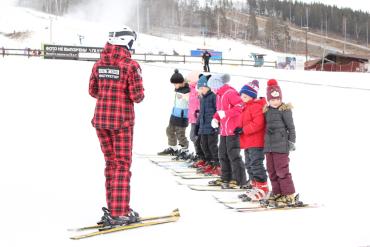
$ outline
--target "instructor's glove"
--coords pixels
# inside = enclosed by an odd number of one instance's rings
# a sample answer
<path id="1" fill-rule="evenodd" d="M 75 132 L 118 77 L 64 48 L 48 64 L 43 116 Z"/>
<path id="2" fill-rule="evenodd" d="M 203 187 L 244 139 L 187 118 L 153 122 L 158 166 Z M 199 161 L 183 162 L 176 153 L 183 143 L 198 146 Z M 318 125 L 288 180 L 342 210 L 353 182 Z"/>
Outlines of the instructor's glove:
<path id="1" fill-rule="evenodd" d="M 220 111 L 219 109 L 218 114 L 221 120 L 222 119 L 226 117 L 225 111 L 221 110 Z"/>
<path id="2" fill-rule="evenodd" d="M 218 120 L 214 119 L 212 119 L 211 124 L 212 128 L 216 129 L 220 127 L 219 126 Z"/>
<path id="3" fill-rule="evenodd" d="M 289 142 L 289 151 L 295 151 L 296 150 L 295 143 L 294 143 L 290 141 Z"/>
<path id="4" fill-rule="evenodd" d="M 239 127 L 237 127 L 236 129 L 235 127 L 234 133 L 235 135 L 239 135 L 243 134 L 243 128 Z"/>

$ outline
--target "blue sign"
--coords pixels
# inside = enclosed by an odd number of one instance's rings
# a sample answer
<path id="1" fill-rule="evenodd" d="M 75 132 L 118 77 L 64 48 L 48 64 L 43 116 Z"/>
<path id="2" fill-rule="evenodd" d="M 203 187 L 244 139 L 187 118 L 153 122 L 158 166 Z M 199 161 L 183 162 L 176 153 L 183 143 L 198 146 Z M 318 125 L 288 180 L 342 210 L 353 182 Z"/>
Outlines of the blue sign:
<path id="1" fill-rule="evenodd" d="M 212 55 L 211 60 L 218 60 L 222 59 L 222 52 L 215 51 L 209 50 L 207 51 Z M 202 57 L 205 50 L 201 50 L 197 49 L 199 50 L 191 50 L 191 56 L 198 57 Z"/>

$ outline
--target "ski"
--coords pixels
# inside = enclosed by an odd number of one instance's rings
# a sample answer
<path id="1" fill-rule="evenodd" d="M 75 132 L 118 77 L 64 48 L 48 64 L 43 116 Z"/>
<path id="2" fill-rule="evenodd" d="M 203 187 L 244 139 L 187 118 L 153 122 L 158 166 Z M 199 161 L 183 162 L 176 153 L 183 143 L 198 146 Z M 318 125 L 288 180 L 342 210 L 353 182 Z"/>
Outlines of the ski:
<path id="1" fill-rule="evenodd" d="M 178 177 L 187 176 L 191 176 L 198 175 L 197 173 L 193 172 L 185 172 L 181 173 L 173 172 L 172 170 L 171 174 Z"/>
<path id="2" fill-rule="evenodd" d="M 179 177 L 181 177 L 183 179 L 213 179 L 220 178 L 220 176 L 211 175 L 197 174 L 188 174 L 184 175 L 180 175 Z"/>
<path id="3" fill-rule="evenodd" d="M 139 220 L 140 222 L 153 220 L 164 219 L 174 217 L 180 217 L 180 214 L 178 209 L 174 209 L 170 214 L 166 215 L 158 216 L 140 217 Z M 95 225 L 94 225 L 83 227 L 72 229 L 68 229 L 68 231 L 82 231 L 89 230 L 98 229 L 102 227 L 102 225 L 97 224 Z"/>
<path id="4" fill-rule="evenodd" d="M 138 153 L 134 152 L 134 154 L 136 157 L 143 158 L 166 158 L 171 159 L 175 157 L 176 156 L 170 155 L 164 155 L 152 154 Z"/>
<path id="5" fill-rule="evenodd" d="M 182 179 L 180 178 L 175 180 L 178 185 L 187 185 L 185 186 L 194 185 L 207 185 L 205 184 L 203 183 L 207 180 L 203 179 L 197 179 L 199 180 L 190 179 Z M 210 179 L 212 179 L 211 177 Z"/>
<path id="6" fill-rule="evenodd" d="M 237 197 L 240 193 L 237 193 L 237 195 L 226 196 L 220 197 L 222 196 L 212 195 L 212 197 L 218 202 L 224 204 L 235 204 L 242 203 L 242 200 Z"/>
<path id="7" fill-rule="evenodd" d="M 189 188 L 193 190 L 200 191 L 212 191 L 229 192 L 243 192 L 247 190 L 245 189 L 236 188 L 234 189 L 223 189 L 219 186 L 200 185 L 188 185 Z"/>
<path id="8" fill-rule="evenodd" d="M 166 160 L 161 160 L 149 159 L 149 161 L 155 164 L 164 168 L 188 168 L 190 164 L 184 161 L 176 161 L 170 160 L 164 161 Z"/>
<path id="9" fill-rule="evenodd" d="M 133 229 L 150 226 L 168 223 L 175 222 L 181 217 L 177 216 L 170 216 L 172 217 L 158 219 L 156 220 L 151 220 L 137 223 L 129 224 L 131 225 L 120 226 L 112 228 L 106 229 L 100 229 L 96 231 L 90 233 L 79 235 L 75 236 L 69 238 L 73 240 L 78 240 L 91 237 L 110 233 L 128 230 Z"/>
<path id="10" fill-rule="evenodd" d="M 177 160 L 167 159 L 169 160 L 163 159 L 149 159 L 151 162 L 159 165 L 162 164 L 164 165 L 169 164 L 180 164 L 178 163 L 182 164 L 183 163 L 188 165 L 190 164 L 183 160 Z"/>
<path id="11" fill-rule="evenodd" d="M 197 172 L 198 171 L 194 168 L 170 168 L 174 173 L 179 174 L 190 173 L 192 174 Z"/>
<path id="12" fill-rule="evenodd" d="M 237 207 L 232 208 L 234 209 L 238 212 L 251 212 L 270 211 L 275 210 L 282 211 L 289 210 L 300 209 L 317 208 L 321 206 L 317 204 L 306 204 L 302 203 L 302 204 L 296 206 L 278 207 L 262 206 L 259 204 L 254 205 L 256 206 Z"/>

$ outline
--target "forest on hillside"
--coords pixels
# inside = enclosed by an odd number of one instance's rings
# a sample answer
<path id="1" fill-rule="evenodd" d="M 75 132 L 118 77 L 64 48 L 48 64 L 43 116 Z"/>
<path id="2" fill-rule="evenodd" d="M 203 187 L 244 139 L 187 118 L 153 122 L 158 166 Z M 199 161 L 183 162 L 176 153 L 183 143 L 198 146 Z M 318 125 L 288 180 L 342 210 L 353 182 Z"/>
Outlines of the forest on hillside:
<path id="1" fill-rule="evenodd" d="M 366 12 L 317 3 L 308 4 L 297 1 L 260 0 L 155 0 L 137 0 L 139 17 L 132 16 L 131 24 L 138 27 L 137 23 L 140 22 L 140 32 L 148 32 L 156 28 L 165 28 L 183 32 L 191 31 L 196 35 L 230 37 L 262 42 L 265 46 L 273 49 L 282 50 L 291 47 L 291 38 L 289 32 L 288 25 L 294 25 L 300 28 L 308 28 L 324 35 L 333 35 L 359 44 L 368 45 L 370 15 Z M 93 3 L 93 0 L 20 0 L 17 3 L 21 6 L 31 7 L 49 13 L 62 16 L 75 6 L 83 6 L 83 3 Z M 259 17 L 267 18 L 265 24 L 259 26 L 257 19 Z M 241 17 L 243 13 L 248 17 L 247 21 Z"/>

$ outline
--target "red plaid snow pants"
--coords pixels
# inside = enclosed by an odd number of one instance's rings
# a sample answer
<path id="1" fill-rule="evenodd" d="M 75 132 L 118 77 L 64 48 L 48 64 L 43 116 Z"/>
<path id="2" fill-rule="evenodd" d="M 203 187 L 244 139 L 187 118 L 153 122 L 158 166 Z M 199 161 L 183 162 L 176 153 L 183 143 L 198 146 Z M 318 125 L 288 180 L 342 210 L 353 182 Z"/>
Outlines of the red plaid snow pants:
<path id="1" fill-rule="evenodd" d="M 106 198 L 107 204 L 112 216 L 122 216 L 127 215 L 130 209 L 129 205 L 130 199 L 130 182 L 131 174 L 130 169 L 132 157 L 133 126 L 116 130 L 96 129 L 102 151 L 104 155 L 106 163 L 105 173 L 106 181 L 105 185 L 106 189 Z"/>

